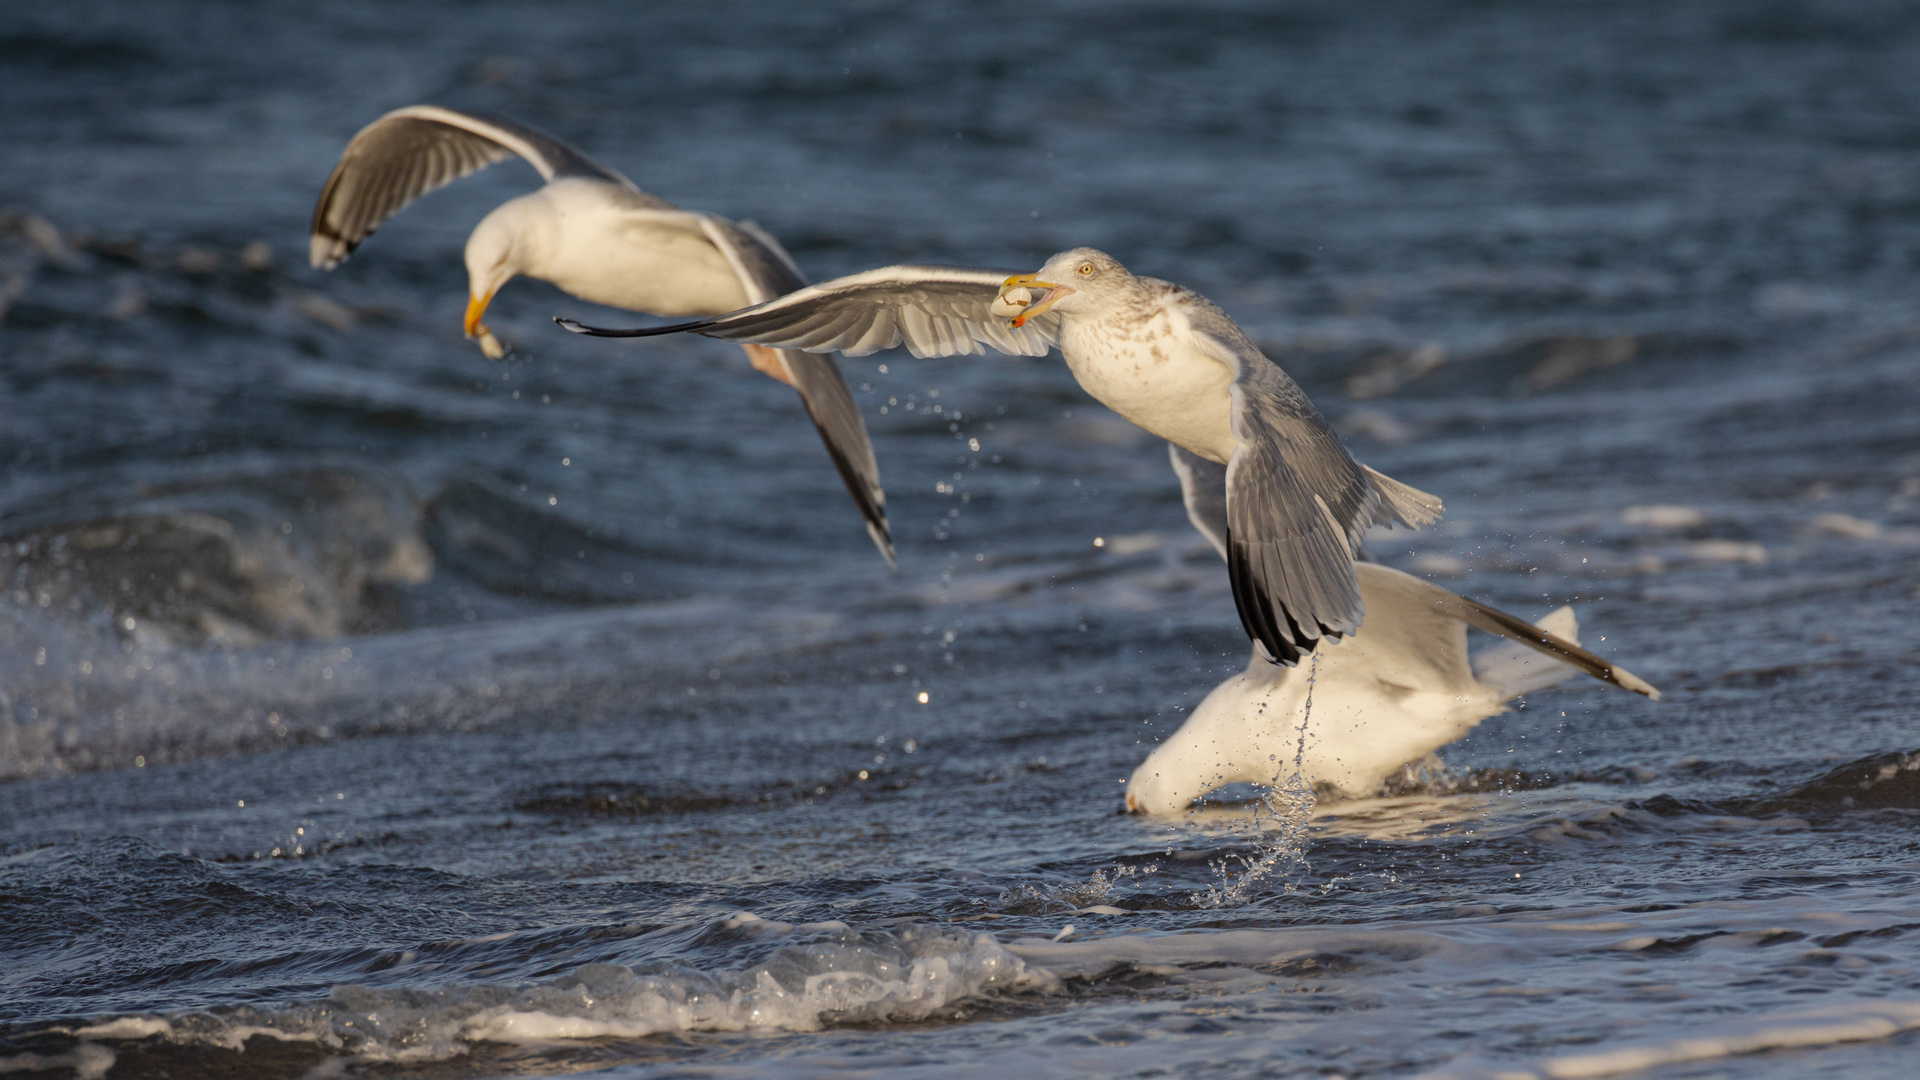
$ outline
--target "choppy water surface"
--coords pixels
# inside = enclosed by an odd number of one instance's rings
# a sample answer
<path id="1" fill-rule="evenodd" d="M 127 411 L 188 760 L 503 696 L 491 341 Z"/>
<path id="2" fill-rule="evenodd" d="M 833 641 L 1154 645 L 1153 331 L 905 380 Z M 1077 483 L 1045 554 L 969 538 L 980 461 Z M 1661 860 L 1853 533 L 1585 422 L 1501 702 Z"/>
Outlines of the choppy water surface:
<path id="1" fill-rule="evenodd" d="M 15 8 L 0 29 L 0 307 L 0 578 L 0 1068 L 88 1076 L 1418 1075 L 1907 1076 L 1920 1034 L 1920 729 L 1913 710 L 1920 575 L 1920 97 L 1920 16 L 1897 3 L 1766 4 L 793 6 L 109 4 Z M 902 568 L 885 571 L 793 397 L 720 343 L 579 341 L 546 324 L 555 312 L 627 321 L 526 281 L 508 287 L 490 321 L 519 351 L 498 365 L 459 338 L 465 230 L 533 175 L 506 164 L 417 205 L 332 276 L 303 266 L 310 203 L 345 139 L 384 109 L 421 99 L 496 109 L 566 134 L 670 200 L 764 223 L 819 277 L 903 259 L 1023 266 L 1084 243 L 1213 295 L 1301 379 L 1365 461 L 1447 499 L 1441 528 L 1376 542 L 1380 558 L 1528 616 L 1575 603 L 1587 641 L 1667 691 L 1657 705 L 1583 681 L 1539 695 L 1445 751 L 1446 773 L 1374 798 L 1322 802 L 1305 824 L 1228 797 L 1178 823 L 1119 814 L 1120 782 L 1246 652 L 1218 562 L 1185 524 L 1163 449 L 1083 396 L 1057 360 L 848 361 L 882 460 Z"/>

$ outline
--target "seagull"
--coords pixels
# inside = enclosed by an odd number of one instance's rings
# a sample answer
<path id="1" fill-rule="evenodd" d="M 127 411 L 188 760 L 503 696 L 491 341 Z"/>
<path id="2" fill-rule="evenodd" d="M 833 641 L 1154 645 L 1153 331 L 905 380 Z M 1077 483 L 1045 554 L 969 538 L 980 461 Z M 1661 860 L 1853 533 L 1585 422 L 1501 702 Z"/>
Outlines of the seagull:
<path id="1" fill-rule="evenodd" d="M 781 244 L 751 221 L 734 222 L 714 214 L 683 210 L 638 188 L 628 178 L 558 138 L 497 115 L 416 104 L 389 112 L 354 135 L 323 189 L 311 222 L 310 261 L 316 268 L 334 269 L 382 223 L 422 195 L 516 154 L 538 170 L 546 186 L 494 208 L 472 232 L 464 249 L 470 292 L 464 328 L 490 358 L 500 359 L 506 350 L 481 321 L 496 291 L 517 275 L 543 280 L 582 300 L 667 317 L 717 314 L 764 302 L 804 286 L 806 280 Z M 753 368 L 796 388 L 864 520 L 868 534 L 891 566 L 895 557 L 875 457 L 850 389 L 833 358 L 745 344 Z"/>
<path id="2" fill-rule="evenodd" d="M 1168 282 L 1134 275 L 1112 257 L 1089 247 L 1054 254 L 1035 274 L 917 265 L 891 266 L 825 282 L 725 315 L 660 327 L 609 331 L 557 319 L 566 329 L 601 336 L 645 336 L 682 332 L 785 348 L 859 356 L 904 344 L 918 358 L 986 351 L 1039 357 L 1055 344 L 1082 388 L 1129 421 L 1203 459 L 1225 467 L 1226 543 L 1233 594 L 1244 628 L 1271 663 L 1292 666 L 1324 638 L 1340 638 L 1359 630 L 1365 611 L 1353 561 L 1366 530 L 1375 524 L 1416 528 L 1439 519 L 1441 501 L 1354 461 L 1298 385 L 1261 351 L 1226 313 L 1198 293 Z"/>
<path id="3" fill-rule="evenodd" d="M 1308 784 L 1326 784 L 1358 796 L 1376 791 L 1392 772 L 1459 738 L 1517 696 L 1552 686 L 1581 673 L 1658 701 L 1659 691 L 1627 670 L 1580 647 L 1575 613 L 1566 606 L 1533 623 L 1378 563 L 1359 562 L 1354 569 L 1369 614 L 1364 628 L 1317 658 L 1311 670 L 1272 667 L 1255 651 L 1246 669 L 1213 689 L 1182 726 L 1134 771 L 1125 790 L 1126 809 L 1139 814 L 1177 814 L 1205 793 L 1229 783 L 1277 784 L 1297 771 Z M 1225 559 L 1227 554 L 1226 469 L 1174 446 L 1169 448 L 1191 522 Z M 1497 635 L 1507 643 L 1468 655 L 1465 638 L 1469 627 Z"/>

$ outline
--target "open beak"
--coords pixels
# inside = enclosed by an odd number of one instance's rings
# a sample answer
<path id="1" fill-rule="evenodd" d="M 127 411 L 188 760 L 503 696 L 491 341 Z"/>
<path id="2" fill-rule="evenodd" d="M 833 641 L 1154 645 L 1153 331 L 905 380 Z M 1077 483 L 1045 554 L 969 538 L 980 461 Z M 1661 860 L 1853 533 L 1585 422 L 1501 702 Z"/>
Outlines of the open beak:
<path id="1" fill-rule="evenodd" d="M 1027 321 L 1047 310 L 1061 299 L 1076 291 L 1072 287 L 1043 281 L 1039 279 L 1037 274 L 1026 274 L 1009 277 L 1003 283 L 1000 296 L 1004 298 L 1008 292 L 1018 289 L 1036 290 L 1041 289 L 1047 290 L 1039 300 L 1030 304 L 1018 315 L 1012 319 L 1012 326 L 1021 327 Z"/>
<path id="2" fill-rule="evenodd" d="M 493 294 L 489 292 L 486 296 L 470 296 L 466 312 L 464 325 L 466 338 L 477 341 L 486 357 L 496 360 L 501 359 L 506 355 L 506 348 L 481 321 Z"/>

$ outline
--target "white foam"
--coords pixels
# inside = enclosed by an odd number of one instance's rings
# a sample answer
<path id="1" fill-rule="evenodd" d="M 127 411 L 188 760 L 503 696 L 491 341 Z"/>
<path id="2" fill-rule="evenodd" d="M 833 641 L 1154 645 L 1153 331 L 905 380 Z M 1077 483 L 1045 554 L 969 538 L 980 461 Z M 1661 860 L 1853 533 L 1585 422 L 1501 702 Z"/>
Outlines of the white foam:
<path id="1" fill-rule="evenodd" d="M 66 1053 L 49 1055 L 29 1053 L 0 1057 L 0 1074 L 23 1072 L 33 1073 L 61 1069 L 72 1069 L 76 1080 L 102 1080 L 117 1060 L 116 1055 L 108 1048 L 89 1043 L 82 1043 Z"/>
<path id="2" fill-rule="evenodd" d="M 171 1041 L 238 1048 L 251 1035 L 316 1044 L 369 1059 L 420 1061 L 458 1057 L 478 1042 L 533 1044 L 596 1038 L 636 1038 L 668 1032 L 814 1031 L 831 1024 L 923 1020 L 969 998 L 1052 986 L 1052 975 L 1034 970 L 989 935 L 962 936 L 914 926 L 864 935 L 835 922 L 794 927 L 741 912 L 719 927 L 760 937 L 804 934 L 828 939 L 778 948 L 766 963 L 743 971 L 706 973 L 685 966 L 638 972 L 621 965 L 589 964 L 557 980 L 520 988 L 486 984 L 450 986 L 429 990 L 337 986 L 326 1002 L 277 1010 L 238 1009 L 228 1013 L 118 1019 L 72 1032 L 93 1039 L 135 1039 L 159 1035 Z"/>
<path id="3" fill-rule="evenodd" d="M 1806 1010 L 1755 1015 L 1704 1025 L 1668 1036 L 1607 1045 L 1579 1053 L 1540 1058 L 1521 1062 L 1495 1062 L 1482 1059 L 1465 1060 L 1422 1075 L 1416 1080 L 1584 1080 L 1660 1066 L 1703 1061 L 1769 1050 L 1814 1047 L 1886 1038 L 1907 1030 L 1920 1029 L 1920 1000 L 1861 1000 Z"/>
<path id="4" fill-rule="evenodd" d="M 168 1021 L 155 1017 L 123 1017 L 100 1024 L 73 1029 L 70 1033 L 81 1038 L 112 1039 L 137 1039 L 170 1032 L 171 1026 Z"/>
<path id="5" fill-rule="evenodd" d="M 1125 966 L 1169 968 L 1199 964 L 1230 963 L 1246 966 L 1267 965 L 1324 952 L 1385 954 L 1402 961 L 1444 953 L 1460 953 L 1467 947 L 1440 935 L 1417 931 L 1306 929 L 1247 929 L 1205 933 L 1185 932 L 1116 935 L 1077 942 L 1051 942 L 1034 938 L 1015 942 L 1007 947 L 1030 967 L 1058 978 L 1094 978 Z"/>

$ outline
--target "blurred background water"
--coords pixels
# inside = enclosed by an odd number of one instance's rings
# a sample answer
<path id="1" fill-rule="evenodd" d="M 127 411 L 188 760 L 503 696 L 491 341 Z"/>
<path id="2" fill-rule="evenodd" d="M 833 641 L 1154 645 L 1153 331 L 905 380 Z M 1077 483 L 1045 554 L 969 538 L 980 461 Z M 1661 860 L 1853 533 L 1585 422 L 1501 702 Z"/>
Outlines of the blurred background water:
<path id="1" fill-rule="evenodd" d="M 0 26 L 0 951 L 0 1067 L 92 1076 L 889 1075 L 1379 1075 L 1651 1066 L 1657 1076 L 1907 1076 L 1920 1012 L 1914 615 L 1920 602 L 1920 14 L 1900 2 L 1509 4 L 1369 4 L 9 4 Z M 537 178 L 505 162 L 396 217 L 333 275 L 305 267 L 305 228 L 320 185 L 352 132 L 389 108 L 424 101 L 496 110 L 569 138 L 667 200 L 761 223 L 818 279 L 902 260 L 1025 268 L 1081 243 L 1212 296 L 1306 387 L 1362 460 L 1447 500 L 1441 526 L 1376 542 L 1382 560 L 1529 617 L 1572 602 L 1589 644 L 1667 691 L 1656 705 L 1587 682 L 1536 695 L 1445 752 L 1447 771 L 1378 798 L 1323 802 L 1304 829 L 1227 797 L 1182 823 L 1119 814 L 1125 776 L 1246 653 L 1219 562 L 1186 524 L 1162 447 L 1082 394 L 1058 359 L 846 360 L 879 455 L 901 558 L 897 575 L 878 559 L 794 396 L 721 342 L 575 340 L 547 320 L 634 321 L 526 280 L 504 289 L 488 321 L 516 350 L 494 363 L 460 337 L 466 231 Z"/>

